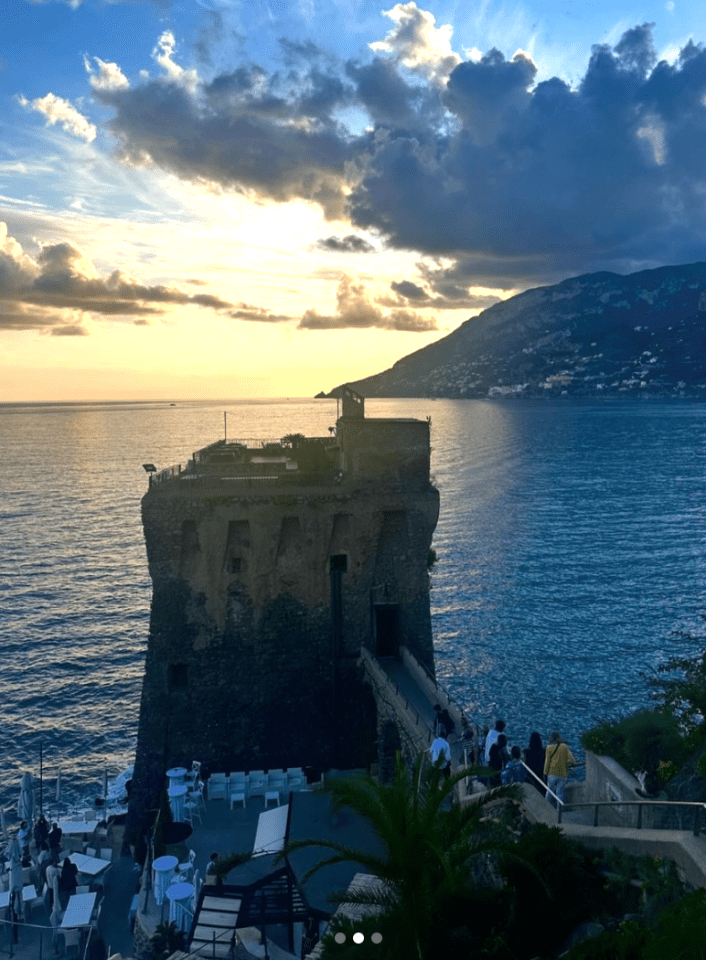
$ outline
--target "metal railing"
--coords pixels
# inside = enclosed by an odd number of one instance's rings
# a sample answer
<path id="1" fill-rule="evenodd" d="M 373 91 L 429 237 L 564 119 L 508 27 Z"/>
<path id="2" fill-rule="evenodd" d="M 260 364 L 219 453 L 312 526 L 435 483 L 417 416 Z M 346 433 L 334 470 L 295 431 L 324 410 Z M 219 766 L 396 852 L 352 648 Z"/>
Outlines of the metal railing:
<path id="1" fill-rule="evenodd" d="M 630 808 L 635 810 L 634 824 L 604 824 L 636 829 L 658 829 L 691 830 L 695 836 L 699 835 L 703 825 L 706 825 L 706 803 L 681 801 L 652 801 L 646 800 L 634 801 L 620 800 L 618 801 L 600 801 L 576 803 L 565 803 L 559 810 L 558 822 L 562 822 L 562 812 L 582 808 L 593 809 L 593 827 L 599 826 L 599 811 L 604 808 L 611 809 L 623 820 L 623 808 Z M 651 822 L 645 825 L 646 813 L 657 814 L 646 818 Z"/>
<path id="2" fill-rule="evenodd" d="M 422 663 L 408 650 L 408 654 L 418 667 L 426 676 L 428 680 L 434 687 L 441 700 L 446 700 L 446 706 L 453 706 L 461 715 L 464 731 L 469 728 L 472 732 L 474 741 L 478 750 L 482 749 L 480 727 L 478 721 L 468 713 L 466 709 L 459 704 L 439 682 L 431 673 L 427 667 Z"/>

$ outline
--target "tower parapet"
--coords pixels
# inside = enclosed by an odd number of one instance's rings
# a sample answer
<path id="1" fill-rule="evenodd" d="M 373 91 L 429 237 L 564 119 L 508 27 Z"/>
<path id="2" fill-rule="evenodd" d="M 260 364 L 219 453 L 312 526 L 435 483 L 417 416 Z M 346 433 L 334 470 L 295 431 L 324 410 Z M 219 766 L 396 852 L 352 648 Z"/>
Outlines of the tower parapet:
<path id="1" fill-rule="evenodd" d="M 186 467 L 155 473 L 141 504 L 153 598 L 140 717 L 133 794 L 141 809 L 153 809 L 167 767 L 197 759 L 212 769 L 231 771 L 305 765 L 344 768 L 366 765 L 375 758 L 376 707 L 357 663 L 362 646 L 377 656 L 394 656 L 404 644 L 432 672 L 434 668 L 429 606 L 428 557 L 438 513 L 439 496 L 429 479 L 429 422 L 414 420 L 367 419 L 344 411 L 330 437 L 309 439 L 293 433 L 279 441 L 221 441 L 195 453 Z"/>

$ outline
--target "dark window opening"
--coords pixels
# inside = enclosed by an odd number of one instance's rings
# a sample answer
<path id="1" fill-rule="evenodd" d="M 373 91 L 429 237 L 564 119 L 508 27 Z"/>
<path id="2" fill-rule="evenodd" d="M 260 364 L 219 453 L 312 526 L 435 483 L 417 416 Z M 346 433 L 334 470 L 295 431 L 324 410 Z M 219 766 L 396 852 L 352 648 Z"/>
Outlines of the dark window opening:
<path id="1" fill-rule="evenodd" d="M 400 638 L 400 628 L 399 607 L 395 604 L 383 604 L 374 606 L 375 622 L 375 653 L 378 658 L 395 657 L 399 656 Z"/>
<path id="2" fill-rule="evenodd" d="M 170 693 L 181 690 L 186 690 L 188 687 L 188 664 L 169 664 L 168 669 L 168 689 Z"/>
<path id="3" fill-rule="evenodd" d="M 345 573 L 347 570 L 347 554 L 338 554 L 330 557 L 330 572 L 341 572 Z"/>
<path id="4" fill-rule="evenodd" d="M 228 568 L 228 572 L 232 574 L 238 574 L 242 572 L 242 558 L 238 557 L 231 557 L 229 561 Z"/>

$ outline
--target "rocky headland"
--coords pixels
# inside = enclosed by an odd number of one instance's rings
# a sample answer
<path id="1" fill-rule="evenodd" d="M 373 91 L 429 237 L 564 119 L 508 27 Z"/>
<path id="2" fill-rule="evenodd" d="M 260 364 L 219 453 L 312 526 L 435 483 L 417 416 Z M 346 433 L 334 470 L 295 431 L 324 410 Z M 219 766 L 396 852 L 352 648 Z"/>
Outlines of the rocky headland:
<path id="1" fill-rule="evenodd" d="M 485 398 L 490 397 L 682 397 L 706 400 L 706 262 L 657 268 L 626 275 L 604 272 L 581 275 L 553 285 L 532 289 L 489 307 L 442 339 L 403 358 L 382 373 L 349 383 L 352 388 L 367 397 Z"/>

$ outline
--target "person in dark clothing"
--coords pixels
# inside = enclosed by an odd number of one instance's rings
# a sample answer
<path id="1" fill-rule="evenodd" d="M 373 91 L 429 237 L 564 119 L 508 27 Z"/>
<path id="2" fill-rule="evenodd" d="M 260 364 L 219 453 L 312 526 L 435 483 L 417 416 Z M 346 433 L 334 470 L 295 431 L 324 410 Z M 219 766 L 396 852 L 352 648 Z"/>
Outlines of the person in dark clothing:
<path id="1" fill-rule="evenodd" d="M 501 773 L 509 757 L 507 749 L 507 739 L 505 735 L 500 733 L 496 742 L 492 744 L 490 749 L 489 766 L 496 772 L 489 780 L 489 787 L 499 787 L 501 784 Z"/>
<path id="2" fill-rule="evenodd" d="M 37 850 L 42 849 L 42 843 L 47 842 L 49 831 L 49 826 L 43 814 L 40 814 L 33 831 L 35 843 Z"/>
<path id="3" fill-rule="evenodd" d="M 455 724 L 449 714 L 447 709 L 442 709 L 438 702 L 434 707 L 435 714 L 434 733 L 438 735 L 440 727 L 443 727 L 447 736 L 451 735 L 455 728 Z"/>
<path id="4" fill-rule="evenodd" d="M 524 760 L 527 765 L 538 778 L 528 775 L 527 779 L 531 782 L 536 789 L 544 796 L 545 790 L 543 769 L 544 771 L 545 752 L 539 732 L 533 731 L 530 737 L 528 746 L 524 751 Z"/>
<path id="5" fill-rule="evenodd" d="M 63 860 L 59 881 L 59 890 L 62 909 L 66 909 L 69 898 L 76 893 L 78 882 L 77 878 L 78 872 L 77 866 L 67 857 Z"/>
<path id="6" fill-rule="evenodd" d="M 48 835 L 48 840 L 50 851 L 58 852 L 60 849 L 62 834 L 62 830 L 58 827 L 57 823 L 53 823 L 52 828 Z"/>

